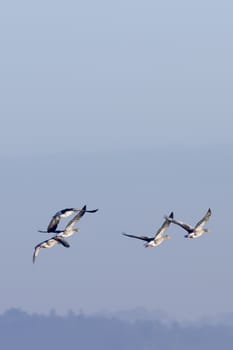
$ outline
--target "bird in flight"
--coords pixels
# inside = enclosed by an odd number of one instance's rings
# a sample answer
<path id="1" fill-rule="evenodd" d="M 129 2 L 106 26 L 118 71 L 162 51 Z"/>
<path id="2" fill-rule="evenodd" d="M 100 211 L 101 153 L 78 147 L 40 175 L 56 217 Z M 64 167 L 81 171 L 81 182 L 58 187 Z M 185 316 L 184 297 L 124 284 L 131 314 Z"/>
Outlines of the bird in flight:
<path id="1" fill-rule="evenodd" d="M 179 221 L 169 217 L 166 217 L 166 219 L 170 221 L 170 222 L 178 225 L 188 232 L 189 233 L 184 236 L 186 238 L 195 238 L 199 237 L 204 233 L 210 231 L 206 228 L 202 228 L 209 219 L 211 215 L 211 211 L 210 207 L 204 216 L 195 226 L 191 226 L 188 224 L 181 221 Z"/>
<path id="2" fill-rule="evenodd" d="M 54 214 L 50 222 L 49 223 L 46 231 L 39 230 L 39 232 L 47 233 L 52 232 L 57 232 L 56 230 L 61 218 L 64 218 L 69 216 L 77 212 L 81 213 L 80 212 L 84 209 L 70 208 L 65 208 L 67 209 L 63 209 Z M 90 213 L 94 213 L 98 211 L 98 209 L 93 209 L 95 210 L 85 210 L 85 212 Z"/>
<path id="3" fill-rule="evenodd" d="M 33 262 L 34 264 L 37 256 L 38 256 L 40 249 L 45 248 L 50 248 L 54 246 L 56 244 L 60 244 L 67 248 L 71 247 L 70 246 L 68 242 L 62 238 L 60 237 L 55 236 L 42 242 L 35 246 L 33 256 Z"/>
<path id="4" fill-rule="evenodd" d="M 69 221 L 64 230 L 54 231 L 57 233 L 56 236 L 57 237 L 65 238 L 70 236 L 74 234 L 75 232 L 79 232 L 80 231 L 79 228 L 74 228 L 75 223 L 80 220 L 82 216 L 86 213 L 86 205 Z"/>
<path id="5" fill-rule="evenodd" d="M 55 233 L 55 235 L 49 239 L 46 240 L 42 242 L 35 246 L 33 256 L 33 263 L 35 263 L 35 260 L 41 248 L 50 248 L 54 246 L 56 244 L 60 244 L 67 248 L 71 246 L 69 244 L 64 238 L 71 236 L 71 235 L 76 232 L 80 232 L 78 228 L 74 228 L 75 223 L 81 219 L 81 218 L 86 212 L 93 213 L 98 211 L 98 209 L 91 210 L 87 210 L 85 204 L 82 209 L 70 208 L 64 209 L 56 213 L 53 217 L 48 226 L 48 227 L 47 231 L 38 231 L 41 232 L 51 232 Z M 69 216 L 77 212 L 77 214 L 71 219 L 63 230 L 57 230 L 57 227 L 59 223 L 60 219 L 60 218 Z"/>
<path id="6" fill-rule="evenodd" d="M 169 216 L 165 220 L 161 226 L 157 231 L 154 236 L 155 237 L 140 236 L 123 233 L 123 235 L 128 237 L 133 238 L 139 239 L 148 242 L 144 245 L 146 248 L 151 247 L 152 247 L 160 245 L 163 241 L 168 239 L 172 237 L 169 235 L 163 235 L 164 231 L 168 228 L 170 224 L 170 220 L 168 220 L 173 218 L 173 212 L 171 212 Z"/>

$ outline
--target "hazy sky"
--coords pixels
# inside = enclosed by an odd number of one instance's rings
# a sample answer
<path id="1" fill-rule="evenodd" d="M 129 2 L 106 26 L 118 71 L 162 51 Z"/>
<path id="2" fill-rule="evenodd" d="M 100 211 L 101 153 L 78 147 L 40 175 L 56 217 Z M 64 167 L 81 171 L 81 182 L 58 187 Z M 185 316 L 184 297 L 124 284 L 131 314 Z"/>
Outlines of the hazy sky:
<path id="1" fill-rule="evenodd" d="M 167 144 L 196 145 L 195 133 L 199 133 L 198 144 L 227 143 L 231 139 L 233 58 L 231 1 L 196 1 L 188 4 L 184 1 L 168 1 L 164 2 L 123 0 L 113 4 L 106 1 L 70 2 L 42 1 L 38 4 L 33 4 L 28 1 L 1 4 L 0 38 L 2 50 L 0 70 L 1 78 L 1 153 L 44 153 L 77 150 L 117 150 L 149 148 Z"/>
<path id="2" fill-rule="evenodd" d="M 134 308 L 140 306 L 164 311 L 175 318 L 190 318 L 222 312 L 233 311 L 232 299 L 233 285 L 231 278 L 233 236 L 228 226 L 232 203 L 232 131 L 233 35 L 232 16 L 233 5 L 231 1 L 197 1 L 190 3 L 183 1 L 135 1 L 123 0 L 114 4 L 107 1 L 68 2 L 46 1 L 35 4 L 28 1 L 3 3 L 0 7 L 0 32 L 1 54 L 0 60 L 1 124 L 0 131 L 2 240 L 1 257 L 2 275 L 0 311 L 10 307 L 21 307 L 28 311 L 48 311 L 53 307 L 62 312 L 70 309 L 91 312 Z M 71 238 L 72 247 L 66 250 L 59 247 L 41 252 L 34 267 L 31 262 L 33 246 L 45 238 L 35 231 L 47 227 L 49 219 L 58 209 L 84 204 L 92 208 L 99 207 L 98 214 L 85 216 L 80 224 L 80 236 Z M 193 241 L 184 240 L 182 230 L 176 227 L 169 228 L 174 237 L 162 246 L 147 251 L 140 242 L 121 237 L 121 232 L 153 234 L 165 216 L 173 209 L 177 218 L 195 223 L 209 207 L 214 211 L 209 225 L 213 234 Z"/>

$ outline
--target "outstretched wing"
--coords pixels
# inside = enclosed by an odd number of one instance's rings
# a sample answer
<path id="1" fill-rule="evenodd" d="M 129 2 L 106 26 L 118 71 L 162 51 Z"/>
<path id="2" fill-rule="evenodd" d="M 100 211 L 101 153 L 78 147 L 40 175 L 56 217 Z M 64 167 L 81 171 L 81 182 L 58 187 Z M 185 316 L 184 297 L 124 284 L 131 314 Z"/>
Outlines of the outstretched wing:
<path id="1" fill-rule="evenodd" d="M 175 220 L 176 219 L 173 219 L 169 220 L 170 222 L 178 225 L 184 229 L 188 232 L 192 232 L 194 229 L 194 227 L 193 227 L 188 224 L 181 221 Z"/>
<path id="2" fill-rule="evenodd" d="M 132 238 L 134 238 L 149 242 L 150 240 L 151 242 L 151 238 L 150 238 L 146 236 L 140 236 L 128 234 L 123 232 L 122 234 L 125 236 Z"/>
<path id="3" fill-rule="evenodd" d="M 47 232 L 56 232 L 56 230 L 61 218 L 63 217 L 67 217 L 71 215 L 76 212 L 80 212 L 79 213 L 83 211 L 83 207 L 82 209 L 72 208 L 65 208 L 67 209 L 63 209 L 54 214 L 51 220 L 48 225 L 47 230 Z M 90 213 L 94 213 L 98 211 L 98 207 L 97 209 L 91 210 L 86 210 L 86 212 Z M 67 226 L 72 222 L 70 220 L 70 222 Z M 82 213 L 81 217 L 83 215 Z M 78 220 L 77 218 L 76 222 Z M 86 209 L 86 206 L 85 207 Z"/>
<path id="4" fill-rule="evenodd" d="M 56 229 L 60 221 L 60 215 L 55 214 L 52 218 L 47 228 L 47 232 L 52 232 L 56 231 Z"/>
<path id="5" fill-rule="evenodd" d="M 211 215 L 211 209 L 209 208 L 207 212 L 203 218 L 196 224 L 195 229 L 198 228 L 200 228 L 204 226 L 204 225 L 209 219 Z"/>
<path id="6" fill-rule="evenodd" d="M 84 206 L 74 218 L 66 225 L 65 230 L 67 229 L 71 229 L 77 221 L 81 219 L 81 217 L 85 214 L 86 210 L 86 205 L 84 205 Z"/>
<path id="7" fill-rule="evenodd" d="M 50 238 L 46 240 L 41 242 L 35 246 L 33 256 L 33 263 L 35 263 L 35 260 L 37 256 L 38 255 L 41 248 L 50 248 L 56 244 L 57 242 L 58 241 L 54 239 L 54 237 Z"/>
<path id="8" fill-rule="evenodd" d="M 39 245 L 35 246 L 33 254 L 33 263 L 35 263 L 36 258 L 38 255 L 41 248 L 41 244 L 37 244 Z"/>
<path id="9" fill-rule="evenodd" d="M 63 209 L 54 214 L 51 220 L 48 225 L 47 232 L 55 232 L 57 227 L 59 223 L 61 218 L 63 217 L 67 217 L 73 214 L 74 212 L 79 211 L 79 209 L 73 208 L 65 208 L 67 209 Z"/>
<path id="10" fill-rule="evenodd" d="M 70 246 L 70 244 L 64 239 L 60 237 L 55 236 L 54 238 L 58 243 L 63 245 L 64 247 L 69 248 Z"/>
<path id="11" fill-rule="evenodd" d="M 155 239 L 161 236 L 163 233 L 169 226 L 172 221 L 170 220 L 172 220 L 174 215 L 172 211 L 169 216 L 165 218 L 165 220 L 161 226 L 157 231 L 155 234 L 154 239 Z"/>
<path id="12" fill-rule="evenodd" d="M 70 245 L 67 241 L 60 237 L 54 236 L 42 242 L 35 246 L 33 256 L 33 263 L 35 263 L 36 258 L 39 253 L 40 249 L 43 248 L 50 248 L 57 244 L 60 244 L 67 248 L 71 246 Z"/>
<path id="13" fill-rule="evenodd" d="M 100 209 L 96 208 L 98 209 L 90 210 L 86 210 L 87 213 L 94 213 L 98 211 Z"/>

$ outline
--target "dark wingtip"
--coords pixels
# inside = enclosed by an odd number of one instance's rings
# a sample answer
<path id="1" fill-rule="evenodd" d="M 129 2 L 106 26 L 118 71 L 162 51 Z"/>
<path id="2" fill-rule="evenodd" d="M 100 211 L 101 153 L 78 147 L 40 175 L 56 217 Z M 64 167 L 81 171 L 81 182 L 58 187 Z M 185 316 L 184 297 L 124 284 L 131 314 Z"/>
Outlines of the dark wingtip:
<path id="1" fill-rule="evenodd" d="M 81 209 L 79 213 L 80 215 L 80 217 L 84 215 L 85 214 L 87 210 L 86 211 L 87 205 L 84 205 Z"/>
<path id="2" fill-rule="evenodd" d="M 79 214 L 80 214 L 80 218 L 81 217 L 86 213 L 86 207 L 88 206 L 84 205 L 81 210 Z"/>
<path id="3" fill-rule="evenodd" d="M 174 212 L 172 211 L 169 216 L 166 215 L 164 216 L 165 220 L 169 221 L 171 221 L 169 220 L 174 218 Z"/>
<path id="4" fill-rule="evenodd" d="M 60 237 L 54 237 L 55 240 L 59 243 L 63 245 L 64 247 L 69 248 L 70 246 L 70 244 L 64 239 Z"/>
<path id="5" fill-rule="evenodd" d="M 96 208 L 98 209 L 88 210 L 85 211 L 89 213 L 94 213 L 98 211 L 100 209 Z"/>
<path id="6" fill-rule="evenodd" d="M 69 248 L 70 246 L 70 245 L 66 240 L 62 240 L 63 242 L 64 247 Z"/>

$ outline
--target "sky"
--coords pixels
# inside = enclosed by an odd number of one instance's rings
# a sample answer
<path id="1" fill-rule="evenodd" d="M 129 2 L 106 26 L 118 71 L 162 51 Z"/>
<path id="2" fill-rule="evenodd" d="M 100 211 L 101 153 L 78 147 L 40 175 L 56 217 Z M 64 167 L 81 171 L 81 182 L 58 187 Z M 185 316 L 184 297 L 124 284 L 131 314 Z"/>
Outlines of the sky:
<path id="1" fill-rule="evenodd" d="M 74 1 L 42 1 L 36 5 L 26 1 L 0 4 L 0 40 L 2 51 L 0 59 L 1 123 L 0 136 L 2 237 L 1 258 L 2 274 L 0 312 L 12 307 L 19 307 L 30 312 L 39 311 L 47 313 L 53 307 L 59 312 L 82 310 L 87 313 L 120 311 L 142 307 L 164 313 L 175 319 L 189 319 L 233 311 L 232 296 L 233 284 L 230 279 L 232 262 L 232 238 L 228 223 L 232 204 L 232 93 L 233 70 L 232 13 L 233 6 L 230 1 L 162 2 L 125 0 L 113 4 L 105 1 L 78 3 Z M 80 222 L 80 235 L 70 238 L 71 248 L 66 250 L 58 247 L 40 252 L 35 266 L 31 261 L 33 246 L 49 236 L 40 234 L 36 230 L 46 228 L 51 217 L 57 210 L 67 207 L 82 207 L 85 203 L 90 209 L 99 208 L 99 213 L 86 215 Z M 210 206 L 213 212 L 209 225 L 211 233 L 197 240 L 184 240 L 182 229 L 172 226 L 169 230 L 173 238 L 161 246 L 147 251 L 141 243 L 121 236 L 121 232 L 153 234 L 167 214 L 173 209 L 176 218 L 193 223 L 197 222 Z"/>

